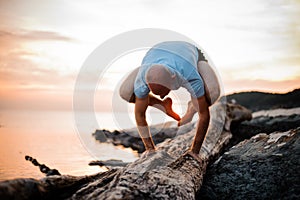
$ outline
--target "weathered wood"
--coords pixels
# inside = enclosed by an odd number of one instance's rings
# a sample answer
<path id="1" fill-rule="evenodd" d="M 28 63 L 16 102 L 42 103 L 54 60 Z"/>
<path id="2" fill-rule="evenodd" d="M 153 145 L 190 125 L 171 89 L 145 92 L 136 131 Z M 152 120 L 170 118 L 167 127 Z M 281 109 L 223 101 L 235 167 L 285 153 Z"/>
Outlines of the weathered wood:
<path id="1" fill-rule="evenodd" d="M 197 160 L 188 154 L 183 154 L 189 149 L 195 134 L 195 128 L 187 133 L 179 129 L 175 138 L 165 140 L 164 142 L 157 145 L 157 152 L 142 156 L 134 162 L 129 164 L 122 168 L 117 169 L 113 169 L 107 172 L 98 174 L 91 176 L 78 177 L 68 176 L 55 176 L 49 177 L 39 180 L 33 180 L 27 181 L 23 179 L 0 183 L 0 198 L 4 195 L 13 196 L 13 193 L 27 193 L 27 196 L 21 199 L 28 199 L 35 195 L 44 199 L 52 198 L 59 199 L 160 199 L 194 199 L 196 192 L 200 189 L 207 165 L 210 159 L 214 158 L 229 140 L 232 137 L 230 131 L 224 129 L 224 123 L 228 125 L 233 120 L 238 121 L 249 118 L 250 111 L 242 107 L 226 104 L 219 103 L 211 108 L 211 120 L 207 136 L 200 153 L 201 161 Z M 27 187 L 33 183 L 33 190 Z M 232 113 L 239 113 L 238 115 Z"/>
<path id="2" fill-rule="evenodd" d="M 22 200 L 27 199 L 65 199 L 71 196 L 82 187 L 82 186 L 92 182 L 97 182 L 100 187 L 106 184 L 112 180 L 117 170 L 114 169 L 109 171 L 100 173 L 94 175 L 86 176 L 79 176 L 61 175 L 63 176 L 56 175 L 52 176 L 48 176 L 42 179 L 38 180 L 30 178 L 17 179 L 5 181 L 0 182 L 0 199 L 18 199 Z"/>

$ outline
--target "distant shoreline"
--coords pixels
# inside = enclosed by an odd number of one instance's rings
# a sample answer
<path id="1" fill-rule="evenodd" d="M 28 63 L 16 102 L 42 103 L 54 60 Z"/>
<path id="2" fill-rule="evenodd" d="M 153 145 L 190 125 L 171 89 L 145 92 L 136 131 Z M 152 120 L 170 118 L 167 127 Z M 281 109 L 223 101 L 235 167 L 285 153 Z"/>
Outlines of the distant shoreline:
<path id="1" fill-rule="evenodd" d="M 287 93 L 282 94 L 278 93 L 267 93 L 254 91 L 250 92 L 244 92 L 236 93 L 229 95 L 226 96 L 228 102 L 233 102 L 241 105 L 249 109 L 253 112 L 264 110 L 278 109 L 281 108 L 287 109 L 300 107 L 300 89 L 296 89 L 292 91 Z"/>

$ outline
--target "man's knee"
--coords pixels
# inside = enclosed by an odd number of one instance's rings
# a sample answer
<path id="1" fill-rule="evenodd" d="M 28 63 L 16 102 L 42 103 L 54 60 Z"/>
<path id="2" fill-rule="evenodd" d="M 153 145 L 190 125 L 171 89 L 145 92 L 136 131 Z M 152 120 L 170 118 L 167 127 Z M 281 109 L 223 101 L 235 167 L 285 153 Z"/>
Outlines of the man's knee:
<path id="1" fill-rule="evenodd" d="M 198 71 L 204 82 L 204 84 L 206 95 L 207 100 L 210 105 L 214 104 L 218 99 L 220 96 L 221 91 L 220 87 L 220 83 L 216 74 L 212 67 L 206 62 L 204 61 L 199 61 L 198 64 Z"/>
<path id="2" fill-rule="evenodd" d="M 119 94 L 122 99 L 126 101 L 131 103 L 134 102 L 135 102 L 135 96 L 132 92 L 131 95 L 128 91 L 128 90 L 121 86 L 119 90 Z"/>
<path id="3" fill-rule="evenodd" d="M 131 72 L 125 79 L 121 85 L 119 90 L 119 94 L 121 98 L 128 102 L 132 103 L 135 102 L 134 88 L 134 84 L 137 74 L 139 70 L 139 68 L 137 68 Z"/>

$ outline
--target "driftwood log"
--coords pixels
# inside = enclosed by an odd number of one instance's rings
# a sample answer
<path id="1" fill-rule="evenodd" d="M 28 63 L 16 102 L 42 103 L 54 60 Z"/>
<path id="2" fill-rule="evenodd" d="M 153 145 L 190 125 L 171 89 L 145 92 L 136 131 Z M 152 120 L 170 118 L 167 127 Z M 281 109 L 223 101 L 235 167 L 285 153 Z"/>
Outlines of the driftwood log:
<path id="1" fill-rule="evenodd" d="M 203 146 L 200 152 L 201 161 L 196 160 L 188 154 L 184 154 L 190 146 L 195 134 L 195 128 L 187 132 L 179 128 L 177 135 L 171 139 L 167 139 L 163 142 L 157 145 L 158 149 L 155 153 L 142 156 L 135 161 L 123 167 L 90 176 L 83 176 L 77 177 L 64 175 L 47 177 L 40 180 L 30 179 L 19 179 L 8 181 L 0 182 L 0 198 L 3 199 L 99 199 L 194 199 L 201 186 L 206 169 L 209 161 L 216 158 L 220 152 L 229 141 L 232 136 L 230 129 L 230 125 L 233 120 L 238 122 L 251 119 L 251 112 L 245 108 L 238 105 L 218 103 L 210 108 L 211 114 L 211 119 L 209 129 Z"/>

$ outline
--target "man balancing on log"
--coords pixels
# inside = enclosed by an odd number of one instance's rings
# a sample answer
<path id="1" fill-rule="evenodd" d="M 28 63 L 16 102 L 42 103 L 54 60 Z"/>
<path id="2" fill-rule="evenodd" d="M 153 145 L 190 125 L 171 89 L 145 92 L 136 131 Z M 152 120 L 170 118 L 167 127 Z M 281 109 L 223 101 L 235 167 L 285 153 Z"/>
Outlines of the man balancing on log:
<path id="1" fill-rule="evenodd" d="M 202 52 L 194 45 L 187 42 L 179 41 L 168 41 L 157 44 L 148 51 L 143 59 L 141 66 L 130 73 L 129 76 L 125 79 L 120 88 L 120 96 L 128 102 L 135 103 L 135 118 L 139 133 L 146 150 L 146 155 L 151 152 L 155 151 L 155 145 L 152 139 L 151 134 L 146 119 L 146 111 L 148 106 L 152 106 L 164 112 L 169 116 L 178 121 L 178 127 L 191 121 L 196 111 L 199 117 L 196 134 L 188 153 L 192 156 L 197 159 L 208 128 L 210 118 L 209 107 L 219 98 L 220 92 L 220 86 L 216 74 L 207 62 Z M 191 101 L 188 102 L 188 107 L 186 113 L 182 118 L 172 110 L 172 98 L 166 97 L 170 91 L 178 89 L 183 86 L 191 94 Z M 161 98 L 156 98 L 153 94 L 157 95 Z"/>

